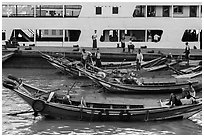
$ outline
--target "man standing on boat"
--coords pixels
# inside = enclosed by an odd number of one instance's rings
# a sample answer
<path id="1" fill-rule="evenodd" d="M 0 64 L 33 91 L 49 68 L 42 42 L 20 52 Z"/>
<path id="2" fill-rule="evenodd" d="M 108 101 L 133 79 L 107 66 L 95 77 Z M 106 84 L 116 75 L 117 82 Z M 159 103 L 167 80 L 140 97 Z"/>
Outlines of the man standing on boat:
<path id="1" fill-rule="evenodd" d="M 100 68 L 101 66 L 101 55 L 98 47 L 96 52 L 95 52 L 96 66 Z"/>
<path id="2" fill-rule="evenodd" d="M 94 34 L 92 35 L 93 45 L 93 49 L 92 50 L 96 49 L 97 47 L 97 33 L 96 35 L 97 31 L 98 30 L 94 30 Z"/>
<path id="3" fill-rule="evenodd" d="M 121 47 L 123 48 L 123 52 L 125 52 L 125 34 L 122 34 L 121 41 Z"/>
<path id="4" fill-rule="evenodd" d="M 189 65 L 189 61 L 190 49 L 190 45 L 189 47 L 188 42 L 186 42 L 186 47 L 184 52 L 185 54 L 185 58 L 187 62 L 187 65 Z"/>
<path id="5" fill-rule="evenodd" d="M 89 63 L 91 63 L 93 66 L 92 55 L 90 51 L 86 51 L 85 49 L 82 49 L 82 56 L 81 61 L 85 68 L 86 68 L 86 64 Z"/>
<path id="6" fill-rule="evenodd" d="M 141 53 L 141 49 L 138 49 L 138 53 L 136 55 L 136 61 L 137 71 L 141 70 L 141 63 L 143 60 L 143 54 Z"/>

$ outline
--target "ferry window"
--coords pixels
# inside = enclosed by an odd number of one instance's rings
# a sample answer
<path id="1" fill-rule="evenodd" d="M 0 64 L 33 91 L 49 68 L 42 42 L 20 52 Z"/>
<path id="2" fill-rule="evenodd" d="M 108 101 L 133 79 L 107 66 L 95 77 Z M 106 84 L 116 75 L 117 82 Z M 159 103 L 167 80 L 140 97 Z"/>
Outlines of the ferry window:
<path id="1" fill-rule="evenodd" d="M 198 41 L 198 38 L 199 30 L 193 29 L 188 29 L 186 30 L 185 31 L 183 35 L 182 40 L 184 42 L 191 42 Z"/>
<path id="2" fill-rule="evenodd" d="M 2 17 L 11 17 L 16 16 L 16 5 L 2 5 Z"/>
<path id="3" fill-rule="evenodd" d="M 147 42 L 159 42 L 161 39 L 163 31 L 161 30 L 147 30 Z"/>
<path id="4" fill-rule="evenodd" d="M 63 35 L 63 30 L 59 30 L 59 35 Z"/>
<path id="5" fill-rule="evenodd" d="M 37 30 L 36 39 L 38 41 L 54 41 L 58 42 L 61 41 L 62 43 L 63 39 L 63 36 L 56 32 L 58 32 L 61 30 L 47 29 L 39 29 L 41 30 Z"/>
<path id="6" fill-rule="evenodd" d="M 174 6 L 173 9 L 174 13 L 179 14 L 183 14 L 183 6 Z"/>
<path id="7" fill-rule="evenodd" d="M 147 6 L 147 17 L 155 17 L 156 15 L 156 7 L 154 6 Z"/>
<path id="8" fill-rule="evenodd" d="M 49 35 L 48 30 L 44 30 L 44 35 L 48 35 L 48 33 Z"/>
<path id="9" fill-rule="evenodd" d="M 68 42 L 66 41 L 70 42 L 74 42 L 78 41 L 80 36 L 81 32 L 80 30 L 65 30 L 65 41 Z"/>
<path id="10" fill-rule="evenodd" d="M 103 30 L 103 34 L 101 35 L 100 40 L 102 42 L 119 42 L 122 38 L 123 35 L 125 37 L 125 41 L 128 42 L 131 38 L 133 42 L 144 42 L 145 40 L 145 30 Z"/>
<path id="11" fill-rule="evenodd" d="M 81 14 L 80 13 L 82 6 L 80 5 L 65 5 L 64 9 L 65 11 L 65 17 L 77 17 Z"/>
<path id="12" fill-rule="evenodd" d="M 52 35 L 56 35 L 56 30 L 52 30 Z"/>
<path id="13" fill-rule="evenodd" d="M 14 39 L 18 41 L 19 42 L 33 42 L 34 40 L 34 30 L 28 29 L 16 29 L 14 30 L 13 30 L 10 38 L 11 40 Z"/>
<path id="14" fill-rule="evenodd" d="M 125 38 L 129 41 L 131 38 L 132 40 L 132 42 L 144 42 L 145 40 L 145 30 L 127 30 L 127 34 L 125 34 Z"/>
<path id="15" fill-rule="evenodd" d="M 100 40 L 102 42 L 118 42 L 118 30 L 103 30 L 103 34 L 101 35 Z"/>
<path id="16" fill-rule="evenodd" d="M 36 8 L 36 13 L 37 15 L 35 16 L 40 17 L 62 17 L 63 15 L 63 6 L 61 5 L 37 5 Z"/>
<path id="17" fill-rule="evenodd" d="M 101 15 L 102 13 L 102 7 L 96 7 L 96 15 Z"/>
<path id="18" fill-rule="evenodd" d="M 17 16 L 22 16 L 20 17 L 29 16 L 34 16 L 34 6 L 30 5 L 17 5 Z"/>
<path id="19" fill-rule="evenodd" d="M 190 17 L 197 17 L 197 6 L 190 6 Z"/>
<path id="20" fill-rule="evenodd" d="M 112 14 L 118 14 L 118 7 L 112 7 Z"/>
<path id="21" fill-rule="evenodd" d="M 170 15 L 170 6 L 163 6 L 163 17 L 169 17 Z"/>
<path id="22" fill-rule="evenodd" d="M 146 6 L 142 5 L 137 5 L 139 6 L 136 6 L 133 13 L 133 17 L 144 17 L 145 15 L 145 11 L 146 7 L 145 9 Z"/>

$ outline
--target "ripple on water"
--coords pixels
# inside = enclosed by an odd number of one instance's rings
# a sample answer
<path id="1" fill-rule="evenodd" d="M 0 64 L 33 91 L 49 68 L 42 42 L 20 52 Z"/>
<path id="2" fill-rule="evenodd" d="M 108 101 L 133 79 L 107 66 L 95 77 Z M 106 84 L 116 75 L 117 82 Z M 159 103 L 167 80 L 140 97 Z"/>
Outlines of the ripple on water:
<path id="1" fill-rule="evenodd" d="M 189 118 L 191 120 L 197 124 L 201 126 L 202 126 L 202 112 L 198 113 Z"/>

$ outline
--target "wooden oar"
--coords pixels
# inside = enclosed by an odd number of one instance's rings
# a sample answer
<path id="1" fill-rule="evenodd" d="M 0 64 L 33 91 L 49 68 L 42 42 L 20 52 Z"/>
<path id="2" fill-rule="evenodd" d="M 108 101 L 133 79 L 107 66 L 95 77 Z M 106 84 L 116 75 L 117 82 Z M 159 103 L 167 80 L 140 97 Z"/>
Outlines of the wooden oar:
<path id="1" fill-rule="evenodd" d="M 69 95 L 69 93 L 74 86 L 77 82 L 75 81 L 71 87 L 67 92 L 67 95 Z"/>
<path id="2" fill-rule="evenodd" d="M 36 96 L 36 98 L 46 94 L 48 94 L 52 92 L 54 92 L 60 90 L 59 88 L 57 89 L 51 90 L 51 91 L 40 94 Z"/>
<path id="3" fill-rule="evenodd" d="M 86 87 L 98 85 L 94 83 L 91 84 L 87 85 L 83 85 L 80 87 Z"/>
<path id="4" fill-rule="evenodd" d="M 35 111 L 32 110 L 29 110 L 25 111 L 18 112 L 14 113 L 12 113 L 6 114 L 10 116 L 15 116 L 19 114 L 31 113 Z"/>
<path id="5" fill-rule="evenodd" d="M 186 74 L 181 71 L 174 68 L 169 65 L 167 65 L 167 67 L 175 72 L 179 75 L 181 75 Z"/>

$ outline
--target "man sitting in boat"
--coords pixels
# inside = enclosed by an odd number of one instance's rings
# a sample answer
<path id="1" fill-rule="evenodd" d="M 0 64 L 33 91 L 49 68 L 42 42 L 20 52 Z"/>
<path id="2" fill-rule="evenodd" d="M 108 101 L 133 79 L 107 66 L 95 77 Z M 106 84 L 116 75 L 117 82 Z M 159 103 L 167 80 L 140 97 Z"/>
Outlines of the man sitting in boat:
<path id="1" fill-rule="evenodd" d="M 191 82 L 189 82 L 189 91 L 190 95 L 194 97 L 195 99 L 196 94 L 195 89 L 193 87 Z"/>
<path id="2" fill-rule="evenodd" d="M 187 89 L 182 88 L 182 96 L 180 100 L 181 100 L 182 104 L 189 104 L 196 103 L 196 97 L 195 99 L 196 93 L 194 87 L 193 89 L 192 83 L 189 83 L 189 88 Z"/>
<path id="3" fill-rule="evenodd" d="M 170 107 L 178 106 L 182 105 L 182 103 L 180 99 L 173 93 L 171 93 L 170 96 L 169 102 L 165 105 L 170 105 Z"/>
<path id="4" fill-rule="evenodd" d="M 186 89 L 182 88 L 182 96 L 180 97 L 177 96 L 173 93 L 170 94 L 170 98 L 168 103 L 165 105 L 170 105 L 170 107 L 184 105 L 188 104 L 192 104 L 196 103 L 195 94 L 195 92 L 193 97 L 190 92 L 191 92 L 191 90 L 195 91 L 193 87 L 191 86 L 189 87 L 192 89 Z"/>

